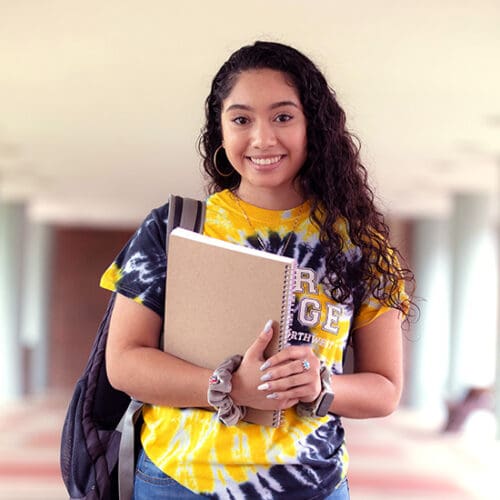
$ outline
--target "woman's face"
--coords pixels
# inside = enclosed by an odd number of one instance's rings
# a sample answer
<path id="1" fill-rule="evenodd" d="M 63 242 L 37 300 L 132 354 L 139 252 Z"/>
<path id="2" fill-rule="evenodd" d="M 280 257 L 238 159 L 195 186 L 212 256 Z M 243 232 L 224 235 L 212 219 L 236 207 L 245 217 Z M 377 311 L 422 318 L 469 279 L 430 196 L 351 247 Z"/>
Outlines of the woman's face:
<path id="1" fill-rule="evenodd" d="M 222 104 L 221 123 L 224 149 L 231 164 L 242 177 L 238 193 L 251 193 L 256 190 L 267 189 L 280 190 L 283 195 L 289 190 L 296 194 L 294 187 L 294 179 L 304 163 L 307 155 L 306 120 L 297 90 L 287 80 L 282 72 L 268 69 L 247 70 L 240 74 L 231 92 Z"/>

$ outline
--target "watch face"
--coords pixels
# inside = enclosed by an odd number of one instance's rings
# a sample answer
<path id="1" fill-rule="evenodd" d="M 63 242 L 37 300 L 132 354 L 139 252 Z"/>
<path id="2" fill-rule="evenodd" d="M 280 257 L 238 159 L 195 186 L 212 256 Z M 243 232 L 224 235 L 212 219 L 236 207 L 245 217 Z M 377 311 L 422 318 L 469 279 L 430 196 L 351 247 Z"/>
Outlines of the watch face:
<path id="1" fill-rule="evenodd" d="M 325 416 L 328 412 L 330 406 L 334 399 L 334 394 L 330 392 L 326 392 L 323 396 L 317 407 L 316 412 L 316 416 L 321 416 L 319 417 Z"/>

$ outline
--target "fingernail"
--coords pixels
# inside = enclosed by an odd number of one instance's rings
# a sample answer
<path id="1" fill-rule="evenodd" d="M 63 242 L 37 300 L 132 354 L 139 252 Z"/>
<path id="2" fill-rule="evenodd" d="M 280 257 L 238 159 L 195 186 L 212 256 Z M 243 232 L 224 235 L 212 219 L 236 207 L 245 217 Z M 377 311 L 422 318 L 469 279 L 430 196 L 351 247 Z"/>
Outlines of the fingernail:
<path id="1" fill-rule="evenodd" d="M 265 374 L 261 377 L 260 381 L 261 380 L 263 382 L 270 380 L 272 378 L 272 374 L 269 372 Z"/>
<path id="2" fill-rule="evenodd" d="M 272 393 L 265 396 L 267 397 L 265 398 L 270 399 L 278 399 L 278 394 L 276 393 Z"/>
<path id="3" fill-rule="evenodd" d="M 266 334 L 271 332 L 272 324 L 273 324 L 273 320 L 268 320 L 265 325 L 263 331 L 263 333 L 267 333 Z"/>
<path id="4" fill-rule="evenodd" d="M 264 390 L 268 390 L 269 388 L 269 384 L 267 383 L 265 383 L 260 385 L 256 388 L 259 390 L 263 391 Z"/>
<path id="5" fill-rule="evenodd" d="M 266 361 L 265 363 L 261 365 L 260 370 L 261 371 L 263 371 L 270 367 L 270 365 L 271 365 L 269 361 Z"/>

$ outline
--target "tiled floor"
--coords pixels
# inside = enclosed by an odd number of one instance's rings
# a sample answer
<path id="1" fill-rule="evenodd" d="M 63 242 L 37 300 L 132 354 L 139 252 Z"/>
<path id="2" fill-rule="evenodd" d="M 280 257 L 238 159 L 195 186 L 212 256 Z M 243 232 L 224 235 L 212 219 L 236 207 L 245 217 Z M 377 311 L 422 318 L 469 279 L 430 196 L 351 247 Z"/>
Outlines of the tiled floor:
<path id="1" fill-rule="evenodd" d="M 385 419 L 362 421 L 345 420 L 351 458 L 350 477 L 352 500 L 500 500 L 499 466 L 500 462 L 500 442 L 494 440 L 494 428 L 488 432 L 478 433 L 469 432 L 460 436 L 443 435 L 439 432 L 440 422 L 431 422 L 412 412 L 401 410 Z"/>
<path id="2" fill-rule="evenodd" d="M 56 396 L 30 400 L 24 400 L 13 404 L 3 405 L 0 410 L 0 499 L 11 500 L 28 500 L 32 499 L 49 500 L 67 499 L 59 469 L 59 444 L 61 427 L 67 402 L 66 397 Z"/>
<path id="3" fill-rule="evenodd" d="M 389 418 L 365 421 L 345 421 L 351 458 L 350 484 L 352 500 L 500 500 L 500 442 L 491 439 L 491 432 L 472 438 L 470 433 L 462 436 L 442 436 L 437 432 L 438 424 L 408 411 L 401 410 Z M 0 499 L 11 500 L 59 500 L 67 498 L 60 476 L 58 459 L 60 431 L 68 398 L 61 396 L 50 397 L 26 400 L 0 408 Z"/>

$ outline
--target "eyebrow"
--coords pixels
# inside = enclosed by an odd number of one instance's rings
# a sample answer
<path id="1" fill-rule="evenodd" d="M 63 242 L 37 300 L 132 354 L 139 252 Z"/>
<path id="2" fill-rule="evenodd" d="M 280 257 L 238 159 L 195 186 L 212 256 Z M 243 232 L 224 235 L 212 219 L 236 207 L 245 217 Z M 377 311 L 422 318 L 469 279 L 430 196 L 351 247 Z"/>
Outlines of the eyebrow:
<path id="1" fill-rule="evenodd" d="M 270 109 L 274 109 L 286 106 L 292 106 L 298 109 L 300 109 L 300 108 L 295 102 L 291 101 L 278 101 L 280 102 L 273 103 L 270 107 Z M 241 104 L 233 104 L 223 111 L 227 112 L 233 110 L 243 110 L 252 111 L 253 109 L 252 107 L 247 105 Z"/>

